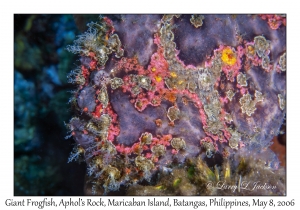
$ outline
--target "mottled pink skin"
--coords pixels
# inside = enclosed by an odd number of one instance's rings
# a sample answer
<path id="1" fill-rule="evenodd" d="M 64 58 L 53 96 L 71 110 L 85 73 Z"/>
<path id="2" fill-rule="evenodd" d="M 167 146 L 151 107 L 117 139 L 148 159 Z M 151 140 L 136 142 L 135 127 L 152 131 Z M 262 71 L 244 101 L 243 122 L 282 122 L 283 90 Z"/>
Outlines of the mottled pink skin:
<path id="1" fill-rule="evenodd" d="M 140 94 L 138 97 L 138 99 L 139 99 L 141 100 L 137 100 L 134 106 L 138 111 L 142 112 L 148 105 L 149 104 L 150 104 L 149 100 L 147 98 L 143 98 Z M 142 103 L 142 107 L 138 107 L 137 104 L 137 102 L 141 102 Z"/>
<path id="2" fill-rule="evenodd" d="M 229 74 L 230 73 L 233 75 L 230 77 L 235 78 L 237 76 L 241 68 L 241 57 L 243 56 L 244 52 L 244 51 L 241 46 L 239 46 L 237 51 L 236 52 L 236 60 L 235 64 L 230 66 L 230 65 L 223 64 L 222 67 L 222 71 L 226 74 L 228 79 L 230 79 Z M 215 55 L 217 53 L 221 53 L 222 55 L 222 52 L 227 46 L 220 45 L 219 48 L 214 51 Z"/>
<path id="3" fill-rule="evenodd" d="M 241 46 L 238 46 L 237 49 L 237 54 L 240 59 L 242 58 L 245 53 L 245 49 Z"/>
<path id="4" fill-rule="evenodd" d="M 241 142 L 240 140 L 239 145 L 240 149 L 241 148 L 245 147 L 245 145 L 242 140 Z"/>
<path id="5" fill-rule="evenodd" d="M 285 27 L 286 25 L 286 18 L 279 15 L 260 15 L 260 16 L 263 20 L 267 20 L 268 23 L 271 29 L 275 30 L 279 28 L 282 23 Z"/>
<path id="6" fill-rule="evenodd" d="M 115 137 L 119 135 L 120 131 L 120 130 L 118 126 L 114 126 L 112 123 L 109 128 L 108 139 L 109 141 L 113 141 L 115 138 Z"/>
<path id="7" fill-rule="evenodd" d="M 239 92 L 243 95 L 247 93 L 248 93 L 248 88 L 242 86 L 238 84 L 236 86 L 239 90 Z"/>
<path id="8" fill-rule="evenodd" d="M 178 150 L 172 149 L 172 154 L 175 155 L 178 153 Z"/>
<path id="9" fill-rule="evenodd" d="M 124 147 L 124 145 L 116 145 L 116 150 L 120 153 L 126 155 L 130 155 L 132 152 L 132 148 L 128 147 Z"/>
<path id="10" fill-rule="evenodd" d="M 155 87 L 153 91 L 148 91 L 147 94 L 141 94 L 132 98 L 140 99 L 143 103 L 142 109 L 136 107 L 139 111 L 143 111 L 148 105 L 155 106 L 159 106 L 161 100 L 156 104 L 151 104 L 150 101 L 155 97 L 155 93 L 159 93 L 158 99 L 160 98 L 166 89 L 163 80 L 157 81 L 156 77 L 159 76 L 163 78 L 169 76 L 167 71 L 168 65 L 162 54 L 163 50 L 160 44 L 160 38 L 155 33 L 154 38 L 154 43 L 158 45 L 158 50 L 151 57 L 150 66 L 149 64 L 146 71 L 139 67 L 138 74 L 145 75 L 149 76 L 153 84 L 155 84 Z M 237 62 L 233 66 L 223 65 L 222 68 L 223 72 L 227 75 L 229 71 L 233 71 L 233 76 L 231 77 L 236 77 L 240 71 L 241 67 L 241 58 L 245 55 L 246 49 L 240 45 L 236 47 Z M 189 93 L 189 91 L 180 91 L 172 90 L 176 94 L 180 93 L 189 97 L 192 101 L 199 109 L 199 114 L 203 124 L 204 129 L 207 125 L 207 118 L 202 106 L 202 104 L 196 94 Z M 229 132 L 224 129 L 224 137 L 214 135 L 207 133 L 213 140 L 226 143 L 231 136 Z M 176 51 L 176 60 L 185 68 L 193 69 L 197 69 L 197 67 L 190 65 L 186 65 L 178 56 L 180 51 Z M 255 56 L 247 59 L 251 59 L 252 64 L 257 66 L 261 64 L 261 59 L 257 55 L 253 55 Z M 248 89 L 237 84 L 238 89 L 242 95 L 247 93 Z M 217 53 L 222 53 L 222 51 L 225 47 L 224 45 L 220 45 L 218 49 L 214 50 L 214 55 Z M 129 63 L 124 66 L 126 72 L 130 72 L 130 69 L 132 69 L 132 65 Z M 211 62 L 214 56 L 205 62 L 205 67 L 211 67 Z M 223 105 L 228 103 L 227 97 L 221 98 L 220 96 L 220 100 Z M 123 86 L 123 90 L 130 91 L 130 86 L 128 87 Z M 224 118 L 221 118 L 225 127 L 223 128 L 227 128 L 227 124 L 224 122 Z M 217 78 L 216 86 L 218 86 L 221 79 Z M 252 42 L 245 42 L 245 47 L 249 44 L 255 44 Z"/>
<path id="11" fill-rule="evenodd" d="M 228 139 L 232 138 L 231 137 L 231 135 L 229 131 L 225 130 L 224 131 L 224 136 Z"/>
<path id="12" fill-rule="evenodd" d="M 255 42 L 246 42 L 245 40 L 245 49 L 244 51 L 246 55 L 246 59 L 249 63 L 249 60 L 253 66 L 262 66 L 262 58 L 260 58 L 255 52 L 255 55 L 251 56 L 250 55 L 246 53 L 246 50 L 247 46 L 252 45 L 253 47 L 254 43 Z M 264 71 L 268 72 L 272 72 L 270 71 L 274 70 L 274 65 L 270 64 L 268 68 L 266 69 L 264 69 Z M 270 50 L 267 50 L 265 53 L 265 55 L 269 55 L 270 54 Z M 248 70 L 247 68 L 246 70 Z"/>
<path id="13" fill-rule="evenodd" d="M 220 97 L 220 99 L 222 106 L 227 103 L 228 103 L 228 98 L 226 97 Z"/>
<path id="14" fill-rule="evenodd" d="M 270 88 L 265 83 L 274 68 L 278 69 L 278 64 L 270 65 L 268 69 L 261 69 L 262 59 L 255 54 L 251 56 L 247 55 L 246 47 L 253 44 L 253 36 L 262 35 L 265 29 L 266 21 L 254 19 L 246 16 L 237 19 L 236 24 L 242 32 L 251 30 L 243 27 L 243 19 L 248 18 L 249 23 L 253 24 L 253 28 L 257 29 L 257 34 L 251 34 L 240 43 L 236 39 L 235 23 L 224 26 L 224 21 L 217 21 L 214 14 L 205 19 L 206 23 L 211 23 L 214 29 L 202 28 L 198 31 L 190 26 L 183 27 L 183 30 L 174 30 L 175 41 L 181 49 L 176 51 L 176 60 L 183 68 L 196 71 L 200 68 L 211 67 L 212 61 L 217 53 L 222 53 L 225 47 L 229 47 L 236 52 L 236 63 L 230 66 L 223 63 L 221 77 L 215 79 L 214 89 L 220 93 L 219 98 L 222 107 L 218 119 L 223 127 L 221 135 L 214 135 L 202 129 L 208 127 L 208 118 L 204 110 L 205 100 L 201 101 L 198 95 L 187 90 L 168 89 L 163 80 L 170 76 L 169 65 L 163 54 L 164 50 L 159 35 L 159 31 L 154 32 L 150 42 L 147 42 L 146 49 L 142 49 L 143 45 L 136 44 L 134 41 L 136 37 L 130 37 L 131 32 L 119 36 L 126 52 L 133 55 L 120 59 L 112 59 L 108 61 L 110 67 L 113 66 L 117 77 L 119 72 L 124 83 L 120 88 L 123 91 L 108 89 L 109 97 L 116 96 L 115 101 L 110 101 L 105 109 L 96 96 L 87 98 L 96 104 L 94 111 L 82 107 L 81 111 L 88 116 L 98 120 L 102 114 L 107 114 L 111 117 L 112 121 L 108 129 L 108 140 L 114 145 L 119 156 L 133 159 L 141 153 L 146 158 L 153 161 L 155 165 L 153 172 L 177 159 L 183 164 L 186 157 L 195 157 L 202 153 L 201 142 L 205 141 L 213 143 L 215 150 L 227 158 L 230 154 L 236 152 L 231 150 L 224 152 L 224 148 L 228 148 L 228 142 L 231 137 L 228 127 L 234 125 L 238 131 L 253 134 L 245 116 L 241 112 L 239 104 L 239 98 L 248 92 L 253 93 L 253 88 L 236 85 L 236 76 L 241 72 L 245 73 L 259 90 L 263 90 L 265 95 L 271 96 L 264 103 L 258 104 L 257 111 L 252 117 L 256 123 L 258 121 L 266 134 L 275 127 L 277 128 L 279 124 L 269 120 L 267 114 L 268 110 L 273 113 L 274 118 L 282 119 L 284 114 L 274 105 L 277 99 L 276 94 L 283 89 L 285 84 L 279 76 L 279 72 L 271 78 L 275 81 Z M 172 123 L 167 120 L 172 134 L 158 133 L 159 127 L 154 129 L 150 126 L 151 131 L 156 132 L 150 145 L 142 145 L 140 133 L 146 132 L 140 127 L 141 123 L 129 126 L 127 130 L 132 137 L 135 133 L 134 140 L 126 140 L 118 139 L 122 132 L 120 123 L 124 118 L 128 118 L 126 124 L 134 121 L 131 117 L 137 115 L 121 115 L 121 112 L 127 112 L 128 107 L 134 107 L 132 113 L 137 110 L 138 117 L 151 109 L 152 113 L 148 113 L 150 119 L 160 107 L 165 110 L 164 116 L 169 107 L 178 105 L 183 96 L 188 99 L 187 113 L 189 123 L 195 118 L 200 119 L 195 123 L 200 133 L 187 143 L 187 149 L 183 151 L 178 151 L 171 146 L 171 138 L 180 136 L 180 128 L 173 129 L 174 125 L 184 125 L 182 118 Z M 110 68 L 97 65 L 95 53 L 91 52 L 81 67 L 82 74 L 86 82 L 78 88 L 81 90 L 87 86 L 91 87 L 93 72 L 101 70 L 110 71 Z M 140 93 L 136 95 L 131 91 L 134 85 L 130 80 L 129 74 L 145 75 L 151 79 L 151 89 L 146 91 L 144 88 L 140 88 Z M 79 144 L 88 145 L 88 142 L 98 143 L 100 139 L 94 138 L 89 131 L 83 128 L 79 128 L 71 133 Z M 270 140 L 270 136 L 260 135 L 261 145 L 250 147 L 249 139 L 244 139 L 239 142 L 239 149 L 258 151 L 262 148 L 266 148 Z M 225 93 L 229 72 L 233 73 L 230 86 L 236 94 L 233 100 L 229 101 Z M 285 22 L 285 18 L 274 15 L 261 17 L 269 21 L 277 28 Z M 156 145 L 164 145 L 166 149 L 166 157 L 155 157 L 150 150 Z M 270 52 L 275 62 L 281 51 L 281 45 L 277 44 Z M 117 22 L 117 29 L 123 30 L 130 23 L 126 22 Z M 127 109 L 120 109 L 116 111 L 116 104 L 120 105 L 128 99 Z M 233 115 L 233 123 L 225 122 L 225 116 L 227 112 Z M 111 26 L 107 33 L 111 34 L 114 32 L 113 21 L 106 19 L 107 24 Z M 270 38 L 282 33 L 279 28 L 276 32 L 270 30 L 272 34 L 266 33 Z M 177 97 L 174 101 L 165 98 L 166 93 L 173 94 Z M 97 150 L 91 152 L 93 156 L 102 155 L 98 147 Z M 228 29 L 223 37 L 219 37 L 218 31 Z M 141 29 L 136 25 L 133 31 L 137 32 Z M 101 87 L 95 86 L 97 96 Z M 181 26 L 186 19 L 182 19 L 177 25 Z M 207 36 L 207 30 L 215 36 Z M 249 66 L 242 66 L 243 62 L 248 62 Z M 76 99 L 80 96 L 80 91 L 75 95 Z M 190 36 L 191 32 L 195 32 L 196 36 Z M 134 56 L 131 52 L 137 52 L 138 56 Z M 142 105 L 137 106 L 137 101 L 140 101 Z M 261 115 L 267 119 L 261 121 Z M 119 101 L 122 94 L 126 96 Z M 130 168 L 126 173 L 131 175 Z M 150 16 L 143 18 L 148 21 Z M 144 39 L 140 35 L 139 40 Z M 219 40 L 213 40 L 218 36 Z M 192 40 L 198 38 L 198 42 Z M 137 168 L 133 170 L 141 172 Z M 223 20 L 228 17 L 222 16 Z M 137 126 L 140 130 L 136 131 Z M 183 31 L 188 35 L 186 37 Z M 155 122 L 146 122 L 150 124 Z"/>
<path id="15" fill-rule="evenodd" d="M 163 49 L 160 43 L 160 38 L 155 34 L 154 43 L 158 45 L 158 49 L 152 56 L 149 64 L 146 69 L 138 63 L 138 61 L 134 58 L 123 58 L 118 64 L 117 71 L 124 71 L 129 74 L 131 71 L 135 71 L 139 75 L 146 75 L 151 79 L 151 83 L 155 88 L 152 90 L 145 93 L 141 89 L 141 93 L 134 95 L 131 91 L 134 84 L 130 82 L 128 74 L 123 77 L 124 84 L 121 86 L 124 93 L 130 93 L 132 100 L 131 100 L 137 110 L 141 112 L 145 110 L 149 106 L 159 106 L 162 98 L 165 91 L 169 91 L 166 87 L 163 78 L 169 77 L 168 64 L 163 55 Z M 108 140 L 113 142 L 120 132 L 118 125 L 117 114 L 112 109 L 110 104 L 104 109 L 97 99 L 96 100 L 97 106 L 92 114 L 94 117 L 99 118 L 101 114 L 109 114 L 112 118 L 112 123 L 109 128 Z M 199 110 L 199 115 L 203 125 L 203 129 L 207 127 L 207 117 L 204 111 L 203 106 L 201 101 L 195 93 L 192 93 L 187 90 L 181 91 L 175 89 L 171 91 L 176 95 L 180 94 L 188 97 L 195 105 Z M 237 61 L 233 66 L 223 65 L 221 70 L 227 75 L 231 70 L 233 73 L 233 77 L 236 77 L 240 71 L 241 67 L 241 59 L 244 55 L 246 51 L 241 45 L 236 48 Z M 206 133 L 207 137 L 206 138 L 226 144 L 231 136 L 227 129 L 227 125 L 223 117 L 220 118 L 224 127 L 224 135 L 220 136 L 214 135 L 210 133 Z M 114 143 L 118 152 L 122 154 L 130 155 L 139 144 L 137 143 L 130 147 L 126 147 L 121 144 Z M 214 56 L 218 53 L 222 53 L 222 52 L 226 46 L 220 44 L 219 48 L 214 50 L 214 55 L 204 63 L 206 67 L 211 67 Z M 151 149 L 153 145 L 161 144 L 168 146 L 170 145 L 169 141 L 165 141 L 154 137 L 153 143 L 150 146 Z M 261 60 L 256 54 L 252 57 L 246 57 L 250 59 L 253 65 L 261 65 Z M 89 81 L 89 70 L 84 66 L 82 66 L 82 73 L 86 80 L 86 85 Z M 196 70 L 197 67 L 190 65 L 186 65 L 176 56 L 177 61 L 185 68 Z M 95 65 L 94 54 L 90 54 L 92 60 L 89 68 L 91 72 L 95 69 Z M 242 95 L 247 93 L 248 89 L 237 84 L 237 87 Z M 229 103 L 227 97 L 218 97 L 222 105 Z M 137 107 L 136 103 L 138 99 L 142 103 L 142 107 Z M 148 159 L 151 155 L 151 151 L 148 151 L 146 156 Z M 220 86 L 219 85 L 220 78 L 217 78 L 216 87 Z M 144 145 L 142 149 L 146 151 L 150 149 Z M 179 152 L 173 149 L 171 154 L 176 154 Z M 252 42 L 246 42 L 245 46 L 255 43 Z M 154 104 L 150 102 L 154 99 L 158 102 Z M 217 151 L 219 146 L 215 143 L 214 143 Z M 96 93 L 100 93 L 98 89 Z M 157 79 L 159 76 L 161 80 Z"/>

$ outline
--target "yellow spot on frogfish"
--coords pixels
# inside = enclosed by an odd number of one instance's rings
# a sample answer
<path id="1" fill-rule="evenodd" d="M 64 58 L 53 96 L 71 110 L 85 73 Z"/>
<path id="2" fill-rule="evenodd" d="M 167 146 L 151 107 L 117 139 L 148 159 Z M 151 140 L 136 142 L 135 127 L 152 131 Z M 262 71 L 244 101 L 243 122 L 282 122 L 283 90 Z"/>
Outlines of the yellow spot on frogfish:
<path id="1" fill-rule="evenodd" d="M 221 58 L 224 63 L 230 66 L 234 65 L 236 62 L 237 61 L 235 53 L 234 53 L 230 47 L 225 47 L 227 48 L 224 48 L 222 52 L 222 56 Z"/>
<path id="2" fill-rule="evenodd" d="M 162 78 L 161 76 L 155 76 L 156 81 L 159 82 L 163 79 Z"/>
<path id="3" fill-rule="evenodd" d="M 172 78 L 176 78 L 177 76 L 178 75 L 174 72 L 171 72 L 170 75 Z"/>

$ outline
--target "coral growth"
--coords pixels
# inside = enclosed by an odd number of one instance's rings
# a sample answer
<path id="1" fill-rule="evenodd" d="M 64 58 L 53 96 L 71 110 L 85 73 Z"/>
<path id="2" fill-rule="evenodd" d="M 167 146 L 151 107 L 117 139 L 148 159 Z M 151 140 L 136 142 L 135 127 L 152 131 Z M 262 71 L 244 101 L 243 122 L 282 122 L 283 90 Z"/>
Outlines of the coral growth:
<path id="1" fill-rule="evenodd" d="M 266 20 L 270 28 L 274 30 L 278 29 L 283 23 L 284 27 L 286 24 L 286 16 L 282 14 L 281 15 L 277 14 L 273 15 L 274 14 L 269 14 L 267 15 L 260 15 L 260 17 L 264 20 Z"/>
<path id="2" fill-rule="evenodd" d="M 236 22 L 232 25 L 218 23 L 219 19 L 227 19 L 227 16 L 205 15 L 205 28 L 201 27 L 204 16 L 192 15 L 166 15 L 159 18 L 155 15 L 128 16 L 124 15 L 121 22 L 100 16 L 99 22 L 88 24 L 89 30 L 75 40 L 73 46 L 67 46 L 68 50 L 81 56 L 81 67 L 71 72 L 69 81 L 78 85 L 74 98 L 77 117 L 72 118 L 67 125 L 74 139 L 79 146 L 75 153 L 71 153 L 70 161 L 82 154 L 88 166 L 88 174 L 93 194 L 107 194 L 122 188 L 128 188 L 128 195 L 139 193 L 143 187 L 137 183 L 143 183 L 147 192 L 138 195 L 224 195 L 231 193 L 213 188 L 209 189 L 202 187 L 209 182 L 227 181 L 232 184 L 255 179 L 267 182 L 270 176 L 270 185 L 279 178 L 277 190 L 265 191 L 257 190 L 247 194 L 257 194 L 280 195 L 285 194 L 284 170 L 279 169 L 279 162 L 275 155 L 268 148 L 273 137 L 278 134 L 285 115 L 284 99 L 286 94 L 285 87 L 285 43 L 272 46 L 275 37 L 264 31 L 254 30 L 256 26 L 265 23 L 262 19 L 253 19 L 245 15 L 237 16 L 231 20 Z M 145 24 L 145 34 L 152 33 L 152 37 L 141 35 L 134 24 Z M 245 29 L 242 24 L 246 21 L 254 22 L 254 26 Z M 238 189 L 233 195 L 246 193 Z M 286 34 L 283 30 L 268 32 Z M 130 51 L 137 51 L 135 55 L 130 56 Z M 246 33 L 244 39 L 237 35 Z M 209 27 L 212 35 L 206 35 Z M 218 33 L 224 33 L 219 39 Z M 123 33 L 117 33 L 119 28 Z M 130 39 L 127 34 L 133 34 Z M 137 46 L 135 41 L 142 44 Z"/>
<path id="3" fill-rule="evenodd" d="M 155 186 L 142 186 L 138 184 L 135 184 L 128 188 L 127 194 L 132 196 L 167 195 L 172 196 L 176 195 L 180 196 L 203 195 L 247 195 L 285 195 L 285 178 L 283 169 L 275 170 L 265 165 L 265 164 L 260 158 L 262 157 L 255 157 L 251 155 L 247 156 L 237 153 L 234 159 L 228 159 L 221 165 L 213 167 L 209 167 L 201 158 L 187 159 L 185 167 L 174 168 L 171 173 L 166 171 L 161 173 L 159 178 Z M 253 181 L 258 179 L 260 183 Z"/>

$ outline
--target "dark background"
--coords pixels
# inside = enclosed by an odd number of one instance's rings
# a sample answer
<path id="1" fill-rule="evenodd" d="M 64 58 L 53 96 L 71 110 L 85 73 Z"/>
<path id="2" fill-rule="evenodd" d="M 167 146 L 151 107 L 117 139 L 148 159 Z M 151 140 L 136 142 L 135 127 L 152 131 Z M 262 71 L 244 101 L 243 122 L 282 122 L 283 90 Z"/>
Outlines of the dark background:
<path id="1" fill-rule="evenodd" d="M 67 74 L 79 64 L 78 57 L 66 51 L 66 46 L 72 43 L 76 36 L 86 29 L 86 23 L 92 20 L 97 21 L 98 15 L 52 15 L 48 14 L 44 15 L 35 14 L 31 15 L 23 14 L 15 14 L 14 17 L 14 195 L 83 195 L 85 170 L 86 168 L 85 163 L 78 164 L 77 162 L 68 163 L 68 157 L 74 145 L 73 139 L 64 139 L 69 134 L 63 122 L 68 122 L 72 115 L 68 101 L 71 95 L 70 91 L 74 89 L 67 81 Z"/>

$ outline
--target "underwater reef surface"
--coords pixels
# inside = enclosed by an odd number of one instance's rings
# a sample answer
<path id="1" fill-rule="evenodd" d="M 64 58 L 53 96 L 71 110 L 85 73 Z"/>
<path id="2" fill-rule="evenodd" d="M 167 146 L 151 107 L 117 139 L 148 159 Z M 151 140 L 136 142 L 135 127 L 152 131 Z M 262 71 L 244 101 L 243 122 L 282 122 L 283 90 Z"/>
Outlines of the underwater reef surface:
<path id="1" fill-rule="evenodd" d="M 100 16 L 98 21 L 88 23 L 88 30 L 77 37 L 73 45 L 68 45 L 67 50 L 75 54 L 79 54 L 81 64 L 68 75 L 69 82 L 78 85 L 70 102 L 76 114 L 67 125 L 73 138 L 77 144 L 68 161 L 81 160 L 87 162 L 86 194 L 103 195 L 123 194 L 128 195 L 285 195 L 285 169 L 281 167 L 277 155 L 269 148 L 274 137 L 280 134 L 280 129 L 285 120 L 286 74 L 286 20 L 285 15 L 115 15 L 113 16 Z M 238 186 L 237 191 L 218 189 L 220 182 Z M 245 189 L 245 182 L 248 187 L 258 182 L 269 187 L 252 190 Z"/>

